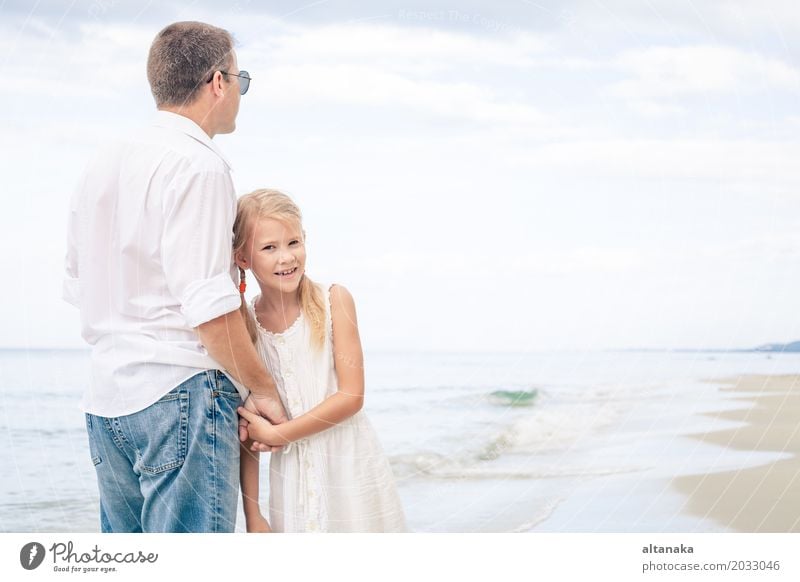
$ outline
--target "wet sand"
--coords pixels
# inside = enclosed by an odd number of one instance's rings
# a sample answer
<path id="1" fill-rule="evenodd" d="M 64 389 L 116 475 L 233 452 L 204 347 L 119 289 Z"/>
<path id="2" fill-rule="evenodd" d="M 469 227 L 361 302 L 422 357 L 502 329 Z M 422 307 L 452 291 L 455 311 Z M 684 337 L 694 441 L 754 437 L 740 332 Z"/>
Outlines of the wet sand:
<path id="1" fill-rule="evenodd" d="M 741 402 L 742 408 L 707 415 L 714 418 L 743 423 L 739 427 L 718 431 L 689 435 L 704 442 L 743 451 L 772 452 L 776 454 L 776 461 L 756 466 L 744 466 L 740 469 L 685 476 L 674 479 L 673 486 L 687 497 L 685 510 L 692 515 L 706 519 L 712 519 L 722 525 L 741 532 L 800 532 L 800 375 L 779 376 L 744 376 L 726 381 L 720 381 L 722 391 L 728 393 L 730 399 Z"/>

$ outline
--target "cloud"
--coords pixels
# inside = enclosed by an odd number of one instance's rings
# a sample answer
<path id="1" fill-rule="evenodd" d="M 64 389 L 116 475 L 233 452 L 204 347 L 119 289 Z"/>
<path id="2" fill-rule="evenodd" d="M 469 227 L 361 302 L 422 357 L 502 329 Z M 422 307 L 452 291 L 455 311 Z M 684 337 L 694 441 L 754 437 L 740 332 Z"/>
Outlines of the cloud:
<path id="1" fill-rule="evenodd" d="M 661 46 L 640 50 L 627 50 L 611 62 L 613 66 L 630 77 L 609 85 L 604 92 L 608 95 L 628 100 L 634 103 L 648 103 L 652 100 L 668 100 L 697 95 L 724 94 L 740 94 L 779 90 L 796 91 L 800 86 L 800 77 L 798 70 L 778 59 L 726 46 L 687 46 L 667 47 Z"/>
<path id="2" fill-rule="evenodd" d="M 800 14 L 795 0 L 772 0 L 768 3 L 738 2 L 731 2 L 709 3 L 706 8 L 710 13 L 708 20 L 719 23 L 720 27 L 726 30 L 739 32 L 745 40 L 751 41 L 754 35 L 763 32 L 776 36 L 783 41 L 783 37 L 792 35 L 800 31 Z"/>
<path id="3" fill-rule="evenodd" d="M 404 27 L 377 23 L 351 23 L 309 26 L 287 25 L 265 17 L 253 22 L 243 24 L 243 37 L 239 61 L 261 71 L 261 80 L 269 90 L 263 94 L 268 102 L 274 104 L 342 104 L 410 109 L 439 117 L 460 119 L 483 123 L 503 123 L 541 126 L 553 122 L 532 104 L 507 96 L 487 83 L 484 75 L 504 70 L 506 75 L 517 75 L 518 70 L 533 66 L 539 53 L 546 50 L 546 42 L 532 34 L 515 34 L 484 38 L 456 32 L 419 27 Z M 256 29 L 263 31 L 258 37 L 252 31 Z"/>
<path id="4" fill-rule="evenodd" d="M 534 107 L 524 103 L 510 101 L 486 87 L 466 82 L 450 83 L 409 78 L 398 74 L 383 72 L 374 66 L 332 65 L 303 65 L 274 67 L 266 71 L 264 83 L 276 89 L 265 96 L 266 101 L 285 105 L 294 104 L 347 104 L 378 107 L 408 108 L 446 118 L 457 118 L 483 123 L 502 123 L 532 125 L 543 125 L 549 122 L 549 118 Z"/>
<path id="5" fill-rule="evenodd" d="M 639 249 L 624 247 L 582 247 L 555 250 L 525 249 L 525 252 L 511 252 L 500 256 L 484 253 L 416 252 L 394 251 L 375 256 L 358 258 L 352 261 L 353 270 L 377 276 L 396 276 L 405 275 L 427 279 L 457 276 L 464 278 L 482 278 L 494 274 L 535 276 L 597 274 L 612 274 L 624 272 L 640 267 L 643 263 L 644 256 Z"/>
<path id="6" fill-rule="evenodd" d="M 592 0 L 564 0 L 557 3 L 557 9 L 549 10 L 536 1 L 524 0 L 527 4 L 540 10 L 540 14 L 554 16 L 553 24 L 560 28 L 558 37 L 566 41 L 559 49 L 566 52 L 576 45 L 575 41 L 600 53 L 614 48 L 646 43 L 679 44 L 718 42 L 734 45 L 757 46 L 762 49 L 788 54 L 790 50 L 787 40 L 800 32 L 800 14 L 795 0 L 772 0 L 767 3 L 731 0 L 723 2 L 643 2 L 619 0 L 599 2 Z"/>
<path id="7" fill-rule="evenodd" d="M 698 138 L 694 139 L 604 139 L 547 144 L 524 153 L 518 152 L 511 163 L 535 166 L 543 170 L 569 171 L 572 175 L 579 173 L 588 176 L 641 178 L 648 179 L 701 179 L 725 181 L 748 180 L 760 180 L 763 184 L 774 182 L 798 184 L 800 180 L 800 169 L 795 161 L 800 157 L 800 142 L 774 142 L 744 139 L 736 140 Z"/>
<path id="8" fill-rule="evenodd" d="M 116 96 L 146 83 L 145 62 L 153 34 L 149 28 L 127 24 L 111 25 L 93 21 L 83 23 L 77 27 L 77 34 L 45 24 L 34 25 L 19 35 L 0 34 L 0 52 L 7 56 L 8 62 L 27 63 L 15 70 L 16 83 L 3 83 L 0 92 L 8 94 L 98 99 L 105 99 Z M 41 31 L 46 31 L 47 37 L 42 39 Z M 0 32 L 9 32 L 5 27 L 0 27 Z"/>
<path id="9" fill-rule="evenodd" d="M 260 39 L 248 44 L 251 50 L 269 55 L 270 60 L 287 64 L 318 63 L 367 63 L 396 70 L 430 73 L 456 69 L 466 65 L 473 67 L 496 66 L 513 68 L 530 66 L 535 63 L 536 55 L 548 52 L 548 44 L 544 37 L 522 32 L 486 37 L 420 26 L 412 27 L 381 23 L 347 23 L 311 26 L 288 26 L 269 19 L 263 19 L 254 25 L 261 29 Z M 254 23 L 244 25 L 253 28 Z"/>
<path id="10" fill-rule="evenodd" d="M 800 224 L 796 223 L 793 231 L 781 231 L 765 232 L 753 235 L 747 233 L 742 239 L 725 244 L 706 245 L 702 250 L 703 257 L 714 260 L 724 260 L 741 263 L 743 259 L 763 262 L 768 261 L 786 261 L 794 270 L 798 270 L 798 258 L 800 258 Z"/>

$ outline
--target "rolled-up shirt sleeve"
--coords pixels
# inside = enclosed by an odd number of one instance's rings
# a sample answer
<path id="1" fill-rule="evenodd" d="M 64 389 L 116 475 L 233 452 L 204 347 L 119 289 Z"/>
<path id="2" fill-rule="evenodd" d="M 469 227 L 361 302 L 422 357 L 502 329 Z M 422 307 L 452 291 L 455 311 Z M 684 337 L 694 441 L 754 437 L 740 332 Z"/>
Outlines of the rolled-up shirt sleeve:
<path id="1" fill-rule="evenodd" d="M 233 225 L 235 209 L 235 195 L 229 174 L 222 172 L 201 172 L 185 175 L 175 180 L 164 196 L 164 224 L 162 236 L 161 257 L 168 288 L 181 305 L 181 311 L 190 327 L 194 327 L 240 308 L 241 299 L 231 275 Z"/>

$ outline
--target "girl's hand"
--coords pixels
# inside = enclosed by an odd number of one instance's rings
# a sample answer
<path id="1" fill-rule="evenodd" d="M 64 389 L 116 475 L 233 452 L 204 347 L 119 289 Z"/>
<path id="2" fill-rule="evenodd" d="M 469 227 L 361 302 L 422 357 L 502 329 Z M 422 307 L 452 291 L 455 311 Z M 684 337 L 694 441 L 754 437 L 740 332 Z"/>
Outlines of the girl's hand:
<path id="1" fill-rule="evenodd" d="M 247 533 L 273 533 L 266 518 L 259 513 L 256 515 L 246 517 L 246 527 Z"/>
<path id="2" fill-rule="evenodd" d="M 262 452 L 264 453 L 279 452 L 282 447 L 272 447 L 262 443 L 258 442 L 251 437 L 249 433 L 249 421 L 240 414 L 238 428 L 240 441 L 249 445 L 250 450 L 254 452 Z M 243 406 L 246 409 L 261 416 L 255 405 L 251 394 L 246 400 Z"/>
<path id="3" fill-rule="evenodd" d="M 281 435 L 279 427 L 271 424 L 267 420 L 260 416 L 251 412 L 243 407 L 239 407 L 238 410 L 239 415 L 248 421 L 247 430 L 248 434 L 251 439 L 269 447 L 283 447 L 291 442 Z"/>

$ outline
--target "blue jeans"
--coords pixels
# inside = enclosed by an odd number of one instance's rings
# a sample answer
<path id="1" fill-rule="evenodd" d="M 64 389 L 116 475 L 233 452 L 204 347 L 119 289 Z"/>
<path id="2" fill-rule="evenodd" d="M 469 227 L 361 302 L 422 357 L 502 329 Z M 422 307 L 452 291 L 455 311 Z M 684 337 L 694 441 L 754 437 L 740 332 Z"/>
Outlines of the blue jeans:
<path id="1" fill-rule="evenodd" d="M 206 370 L 186 380 L 148 408 L 130 415 L 112 418 L 86 414 L 90 452 L 97 474 L 100 496 L 101 528 L 103 532 L 233 532 L 235 524 L 239 486 L 239 451 L 237 406 L 241 405 L 241 398 L 230 380 L 219 370 Z"/>

